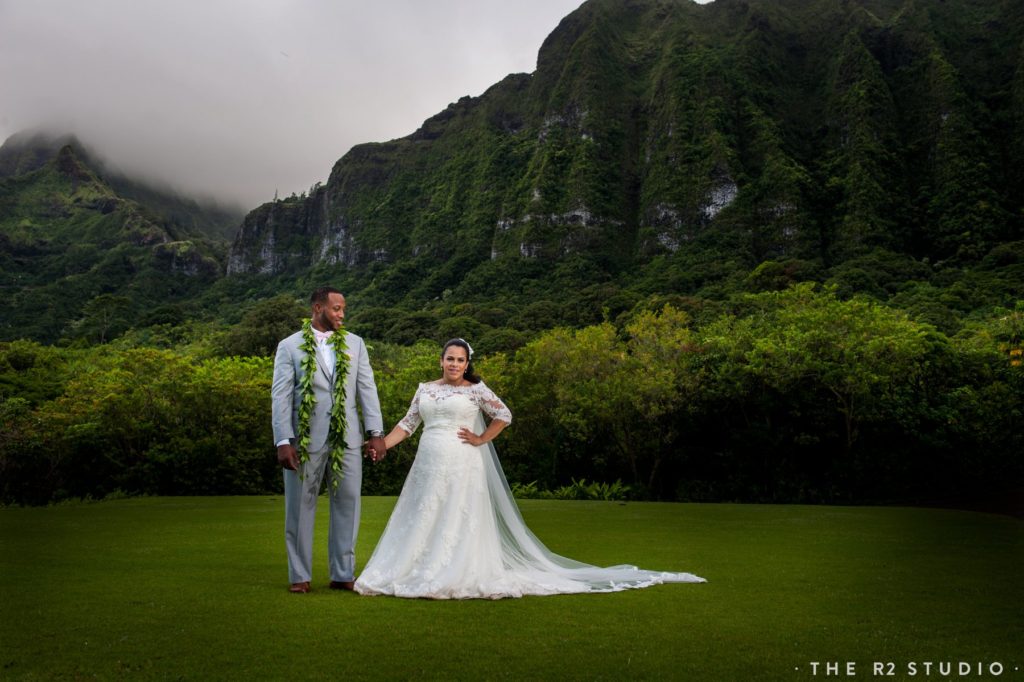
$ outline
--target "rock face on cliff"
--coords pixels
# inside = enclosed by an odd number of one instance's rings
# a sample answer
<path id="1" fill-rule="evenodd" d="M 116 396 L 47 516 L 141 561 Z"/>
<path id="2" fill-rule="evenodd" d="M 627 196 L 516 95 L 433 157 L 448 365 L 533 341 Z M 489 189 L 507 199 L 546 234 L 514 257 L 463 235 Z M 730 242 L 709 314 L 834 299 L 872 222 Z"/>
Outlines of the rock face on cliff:
<path id="1" fill-rule="evenodd" d="M 509 76 L 478 97 L 460 99 L 406 138 L 356 146 L 337 162 L 327 183 L 306 196 L 266 204 L 248 214 L 231 248 L 227 272 L 294 275 L 318 266 L 326 272 L 447 269 L 433 284 L 437 294 L 488 260 L 519 259 L 553 262 L 580 253 L 611 274 L 683 253 L 727 254 L 752 266 L 765 259 L 793 257 L 834 263 L 876 247 L 933 259 L 974 258 L 999 241 L 1020 237 L 1022 175 L 1014 161 L 1024 137 L 1024 72 L 1021 55 L 1024 15 L 1021 2 L 910 0 L 719 0 L 703 6 L 685 0 L 591 0 L 563 20 L 540 49 L 536 72 Z"/>

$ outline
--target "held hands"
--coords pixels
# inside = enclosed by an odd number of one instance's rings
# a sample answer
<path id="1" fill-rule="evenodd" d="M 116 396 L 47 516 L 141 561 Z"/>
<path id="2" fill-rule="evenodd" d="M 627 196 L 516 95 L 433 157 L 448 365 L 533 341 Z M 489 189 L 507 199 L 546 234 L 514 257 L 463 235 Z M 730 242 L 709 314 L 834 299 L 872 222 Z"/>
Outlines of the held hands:
<path id="1" fill-rule="evenodd" d="M 457 435 L 460 440 L 474 446 L 479 446 L 487 442 L 480 436 L 479 436 L 467 427 L 461 427 Z"/>
<path id="2" fill-rule="evenodd" d="M 289 444 L 283 444 L 277 447 L 277 458 L 280 465 L 285 469 L 296 471 L 298 469 L 299 463 L 297 451 L 293 445 Z"/>
<path id="3" fill-rule="evenodd" d="M 365 456 L 369 458 L 372 462 L 376 463 L 383 459 L 386 455 L 387 449 L 384 438 L 379 437 L 369 438 L 365 445 Z"/>

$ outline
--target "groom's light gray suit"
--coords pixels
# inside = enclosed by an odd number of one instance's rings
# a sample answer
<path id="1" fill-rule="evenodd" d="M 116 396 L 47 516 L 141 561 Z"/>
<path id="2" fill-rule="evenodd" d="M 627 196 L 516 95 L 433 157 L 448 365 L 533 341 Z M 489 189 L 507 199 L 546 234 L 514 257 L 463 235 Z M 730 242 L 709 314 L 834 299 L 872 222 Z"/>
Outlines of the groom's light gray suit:
<path id="1" fill-rule="evenodd" d="M 328 540 L 330 580 L 345 582 L 354 580 L 355 561 L 354 550 L 359 523 L 362 462 L 360 450 L 362 431 L 356 404 L 361 408 L 365 430 L 383 430 L 383 424 L 377 391 L 365 344 L 361 338 L 350 333 L 344 332 L 350 360 L 346 383 L 346 448 L 343 463 L 343 478 L 334 492 L 328 485 L 330 497 L 330 519 Z M 310 421 L 309 461 L 304 467 L 304 478 L 300 479 L 298 472 L 284 469 L 286 516 L 286 543 L 291 583 L 310 581 L 312 573 L 312 543 L 317 497 L 327 464 L 329 446 L 327 442 L 333 398 L 335 372 L 328 371 L 333 364 L 333 347 L 320 344 L 317 353 L 317 370 L 312 382 L 316 406 Z M 298 416 L 301 394 L 302 361 L 306 355 L 301 349 L 302 333 L 298 332 L 279 342 L 276 354 L 272 390 L 272 419 L 275 444 L 287 439 L 297 446 Z"/>

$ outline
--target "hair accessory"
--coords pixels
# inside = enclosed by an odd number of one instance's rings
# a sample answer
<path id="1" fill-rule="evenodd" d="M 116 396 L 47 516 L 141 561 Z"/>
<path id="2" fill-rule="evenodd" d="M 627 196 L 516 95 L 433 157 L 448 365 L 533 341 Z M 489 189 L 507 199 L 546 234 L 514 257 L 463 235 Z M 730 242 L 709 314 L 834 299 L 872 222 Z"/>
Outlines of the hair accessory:
<path id="1" fill-rule="evenodd" d="M 471 358 L 473 357 L 474 351 L 472 347 L 465 339 L 459 338 L 458 340 L 463 342 L 467 346 L 470 359 Z"/>

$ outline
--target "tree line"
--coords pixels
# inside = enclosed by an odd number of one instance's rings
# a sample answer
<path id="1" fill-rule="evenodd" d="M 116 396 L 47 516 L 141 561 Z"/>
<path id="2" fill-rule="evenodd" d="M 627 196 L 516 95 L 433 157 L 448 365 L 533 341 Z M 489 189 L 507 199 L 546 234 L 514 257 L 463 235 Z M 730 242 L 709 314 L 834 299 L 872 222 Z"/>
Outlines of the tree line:
<path id="1" fill-rule="evenodd" d="M 575 329 L 557 328 L 542 332 L 513 352 L 480 352 L 476 362 L 485 381 L 509 404 L 515 417 L 496 445 L 510 481 L 526 493 L 585 488 L 583 481 L 596 482 L 632 498 L 689 501 L 837 502 L 945 502 L 1017 486 L 1024 482 L 1024 365 L 1024 302 L 975 320 L 951 336 L 898 310 L 865 298 L 842 299 L 829 287 L 801 283 L 784 290 L 735 295 L 712 315 L 697 319 L 677 305 L 647 302 L 623 316 Z M 114 494 L 259 494 L 280 492 L 282 483 L 270 432 L 271 357 L 226 355 L 225 343 L 175 326 L 160 341 L 152 332 L 93 347 L 52 347 L 25 340 L 0 343 L 0 501 L 40 505 L 68 498 L 100 498 Z M 387 428 L 403 416 L 418 383 L 437 378 L 438 340 L 399 345 L 368 340 Z M 416 436 L 394 450 L 384 462 L 364 468 L 364 494 L 397 494 L 415 452 Z M 292 328 L 285 315 L 278 339 Z M 226 346 L 240 344 L 236 329 Z"/>

